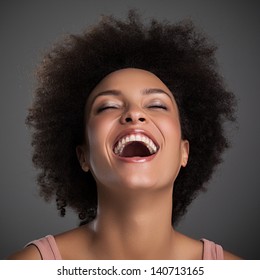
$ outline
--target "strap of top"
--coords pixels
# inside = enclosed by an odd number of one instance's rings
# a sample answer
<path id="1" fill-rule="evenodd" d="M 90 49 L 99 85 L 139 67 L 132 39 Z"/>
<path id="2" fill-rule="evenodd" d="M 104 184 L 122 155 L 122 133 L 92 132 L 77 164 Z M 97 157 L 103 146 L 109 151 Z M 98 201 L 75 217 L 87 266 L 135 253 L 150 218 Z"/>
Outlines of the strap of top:
<path id="1" fill-rule="evenodd" d="M 59 250 L 56 243 L 55 238 L 51 235 L 47 235 L 47 236 L 37 240 L 35 240 L 27 244 L 26 246 L 32 245 L 36 246 L 41 255 L 42 260 L 62 260 L 62 258 Z"/>
<path id="2" fill-rule="evenodd" d="M 220 245 L 216 244 L 213 242 L 206 239 L 202 239 L 203 243 L 204 243 L 203 256 L 203 260 L 224 260 L 224 254 L 223 249 Z"/>

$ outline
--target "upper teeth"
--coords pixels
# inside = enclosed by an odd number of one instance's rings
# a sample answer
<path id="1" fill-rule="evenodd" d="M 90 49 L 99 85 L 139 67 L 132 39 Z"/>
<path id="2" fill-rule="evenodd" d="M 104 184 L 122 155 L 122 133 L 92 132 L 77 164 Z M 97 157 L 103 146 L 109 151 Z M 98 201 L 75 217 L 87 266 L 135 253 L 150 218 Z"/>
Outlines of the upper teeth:
<path id="1" fill-rule="evenodd" d="M 143 142 L 149 150 L 150 154 L 153 154 L 157 152 L 157 148 L 153 141 L 149 138 L 146 136 L 142 134 L 130 134 L 132 135 L 127 135 L 120 139 L 114 149 L 115 154 L 120 155 L 122 152 L 125 146 L 130 142 Z"/>

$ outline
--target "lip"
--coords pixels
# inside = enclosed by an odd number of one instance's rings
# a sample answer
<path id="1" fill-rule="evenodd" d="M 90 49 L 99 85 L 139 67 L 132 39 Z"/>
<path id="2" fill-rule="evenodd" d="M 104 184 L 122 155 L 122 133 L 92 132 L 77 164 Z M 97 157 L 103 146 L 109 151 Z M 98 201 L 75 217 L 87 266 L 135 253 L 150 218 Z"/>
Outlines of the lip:
<path id="1" fill-rule="evenodd" d="M 126 129 L 124 130 L 118 134 L 114 142 L 112 149 L 113 153 L 115 157 L 126 162 L 139 163 L 146 162 L 152 160 L 157 154 L 160 148 L 160 147 L 158 143 L 152 134 L 142 129 Z M 146 157 L 122 157 L 114 153 L 114 149 L 118 142 L 121 138 L 127 135 L 131 135 L 132 134 L 142 134 L 147 137 L 151 139 L 156 146 L 157 147 L 157 151 L 156 153 Z"/>

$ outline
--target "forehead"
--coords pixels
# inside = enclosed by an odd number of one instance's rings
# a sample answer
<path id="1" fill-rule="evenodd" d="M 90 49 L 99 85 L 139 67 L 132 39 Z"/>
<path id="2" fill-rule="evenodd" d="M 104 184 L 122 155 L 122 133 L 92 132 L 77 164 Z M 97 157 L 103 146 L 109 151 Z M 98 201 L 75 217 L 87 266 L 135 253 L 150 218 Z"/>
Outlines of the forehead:
<path id="1" fill-rule="evenodd" d="M 130 68 L 122 69 L 113 72 L 109 74 L 100 81 L 92 91 L 90 95 L 91 99 L 95 97 L 98 93 L 106 90 L 110 90 L 131 91 L 135 91 L 135 90 L 139 91 L 144 88 L 160 88 L 165 91 L 170 92 L 170 91 L 167 87 L 157 76 L 150 72 L 142 69 Z"/>

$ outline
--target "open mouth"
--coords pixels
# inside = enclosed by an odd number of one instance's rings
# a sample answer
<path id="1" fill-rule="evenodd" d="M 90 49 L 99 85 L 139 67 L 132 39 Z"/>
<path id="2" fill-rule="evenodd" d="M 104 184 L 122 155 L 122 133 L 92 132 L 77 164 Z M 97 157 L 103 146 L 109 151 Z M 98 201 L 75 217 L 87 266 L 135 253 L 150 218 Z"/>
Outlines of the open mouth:
<path id="1" fill-rule="evenodd" d="M 127 135 L 121 138 L 115 145 L 113 150 L 114 152 L 117 156 L 129 158 L 134 157 L 148 157 L 153 155 L 158 152 L 158 147 L 154 142 L 154 141 L 147 136 L 142 134 L 130 134 L 132 135 Z"/>

